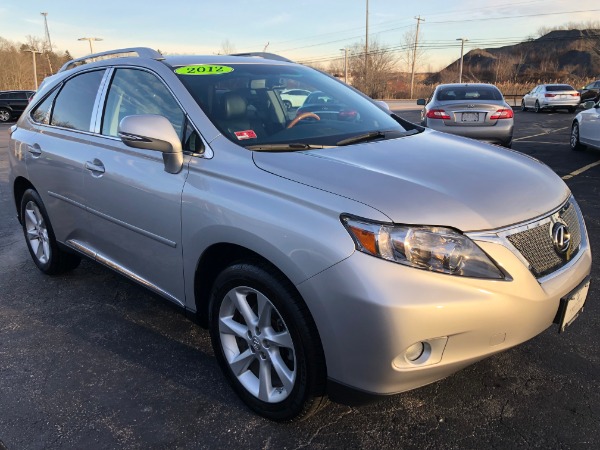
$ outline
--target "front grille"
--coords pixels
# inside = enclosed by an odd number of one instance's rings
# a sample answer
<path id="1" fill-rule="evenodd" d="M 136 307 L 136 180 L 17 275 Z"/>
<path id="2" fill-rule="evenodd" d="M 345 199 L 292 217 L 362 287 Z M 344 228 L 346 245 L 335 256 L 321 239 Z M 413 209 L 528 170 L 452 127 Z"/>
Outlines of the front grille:
<path id="1" fill-rule="evenodd" d="M 507 237 L 511 244 L 516 248 L 529 263 L 531 272 L 538 278 L 553 272 L 563 266 L 578 253 L 581 242 L 581 238 L 580 223 L 576 207 L 570 202 L 558 212 L 552 215 L 550 220 L 536 227 L 509 235 Z M 556 221 L 564 222 L 568 227 L 571 237 L 571 249 L 568 253 L 568 257 L 561 257 L 554 249 L 552 234 L 552 227 Z"/>

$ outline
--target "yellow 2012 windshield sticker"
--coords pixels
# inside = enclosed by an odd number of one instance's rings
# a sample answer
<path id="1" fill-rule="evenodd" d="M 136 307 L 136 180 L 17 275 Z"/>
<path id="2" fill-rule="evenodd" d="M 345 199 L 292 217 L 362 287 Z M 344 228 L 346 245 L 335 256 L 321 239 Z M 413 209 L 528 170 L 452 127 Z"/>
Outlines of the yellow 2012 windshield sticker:
<path id="1" fill-rule="evenodd" d="M 185 75 L 216 75 L 228 73 L 234 70 L 232 67 L 219 65 L 189 65 L 191 66 L 186 66 L 175 69 L 175 73 Z"/>

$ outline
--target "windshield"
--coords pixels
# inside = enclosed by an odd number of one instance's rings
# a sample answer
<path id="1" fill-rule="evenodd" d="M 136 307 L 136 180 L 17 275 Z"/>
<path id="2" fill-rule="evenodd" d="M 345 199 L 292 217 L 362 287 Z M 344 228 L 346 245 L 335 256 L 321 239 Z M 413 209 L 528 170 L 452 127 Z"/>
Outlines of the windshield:
<path id="1" fill-rule="evenodd" d="M 175 72 L 209 118 L 226 137 L 239 145 L 250 147 L 278 144 L 306 144 L 310 146 L 324 146 L 333 145 L 351 137 L 377 131 L 384 132 L 385 136 L 396 137 L 405 130 L 394 118 L 357 92 L 327 75 L 303 66 L 274 65 L 258 64 L 198 65 L 175 68 Z"/>

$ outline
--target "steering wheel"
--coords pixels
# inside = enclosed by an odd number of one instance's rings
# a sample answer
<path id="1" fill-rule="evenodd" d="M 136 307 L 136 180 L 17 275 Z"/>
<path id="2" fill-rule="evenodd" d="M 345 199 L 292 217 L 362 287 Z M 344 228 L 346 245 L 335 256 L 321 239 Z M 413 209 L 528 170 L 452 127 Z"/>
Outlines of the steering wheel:
<path id="1" fill-rule="evenodd" d="M 317 114 L 310 112 L 305 112 L 298 115 L 291 121 L 287 127 L 287 129 L 289 129 L 293 127 L 300 121 L 306 118 L 313 118 L 317 120 L 317 121 L 321 119 L 320 118 Z"/>

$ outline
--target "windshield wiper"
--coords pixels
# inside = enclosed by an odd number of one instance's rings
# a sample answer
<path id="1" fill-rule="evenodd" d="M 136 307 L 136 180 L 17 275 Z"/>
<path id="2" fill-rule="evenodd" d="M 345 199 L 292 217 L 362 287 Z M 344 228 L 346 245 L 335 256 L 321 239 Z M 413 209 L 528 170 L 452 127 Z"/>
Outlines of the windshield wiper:
<path id="1" fill-rule="evenodd" d="M 332 146 L 318 145 L 313 145 L 301 143 L 291 143 L 287 144 L 263 144 L 253 145 L 245 147 L 246 149 L 254 151 L 263 151 L 267 152 L 271 151 L 275 152 L 280 151 L 296 151 L 318 149 L 329 148 Z"/>
<path id="2" fill-rule="evenodd" d="M 345 139 L 339 141 L 335 145 L 342 146 L 357 143 L 370 141 L 376 139 L 385 138 L 385 133 L 381 131 L 374 131 L 355 136 Z"/>
<path id="3" fill-rule="evenodd" d="M 358 143 L 365 142 L 378 139 L 385 139 L 387 135 L 391 135 L 390 138 L 404 137 L 419 133 L 420 131 L 416 129 L 411 129 L 403 132 L 391 130 L 393 131 L 375 131 L 362 134 L 339 141 L 336 145 L 341 146 Z"/>

